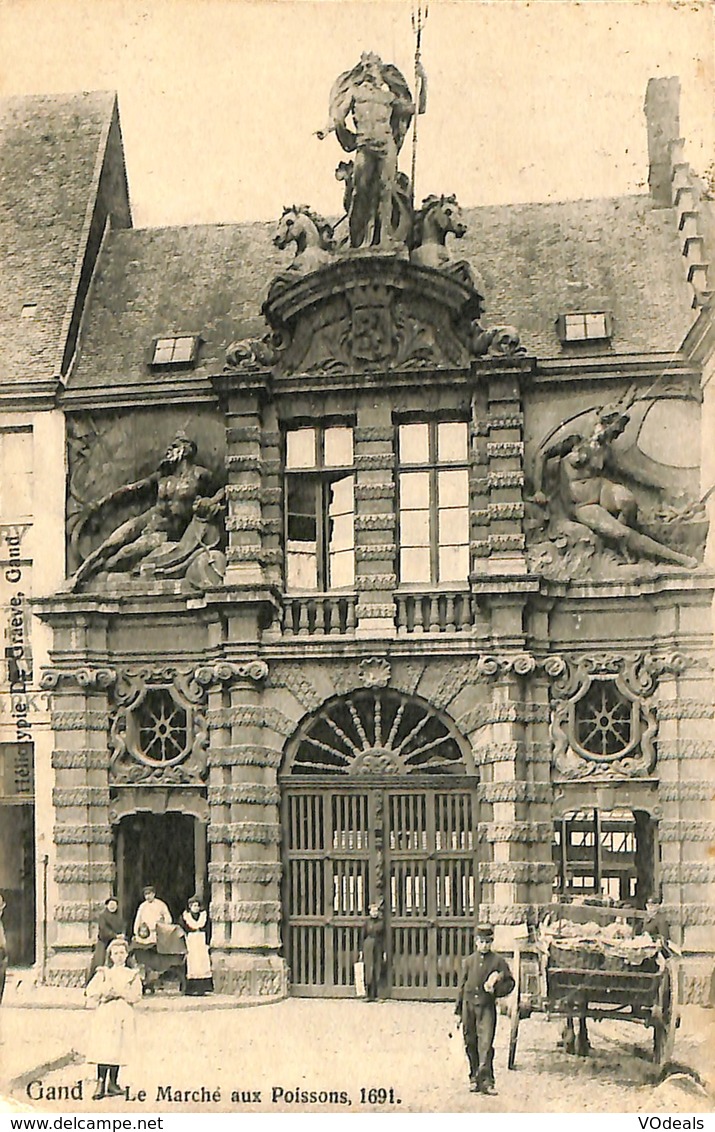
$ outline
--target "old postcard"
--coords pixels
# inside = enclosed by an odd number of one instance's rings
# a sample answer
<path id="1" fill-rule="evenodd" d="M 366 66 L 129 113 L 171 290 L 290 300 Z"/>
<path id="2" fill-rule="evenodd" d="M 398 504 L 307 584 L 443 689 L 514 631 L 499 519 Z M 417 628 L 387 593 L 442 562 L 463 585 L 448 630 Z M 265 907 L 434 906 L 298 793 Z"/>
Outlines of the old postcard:
<path id="1" fill-rule="evenodd" d="M 711 1110 L 715 990 L 713 598 L 715 587 L 715 232 L 714 11 L 711 3 L 226 0 L 5 0 L 0 7 L 0 986 L 0 1086 L 3 1110 L 126 1118 L 125 1127 L 156 1127 L 155 1114 L 634 1112 L 686 1116 L 692 1128 Z"/>

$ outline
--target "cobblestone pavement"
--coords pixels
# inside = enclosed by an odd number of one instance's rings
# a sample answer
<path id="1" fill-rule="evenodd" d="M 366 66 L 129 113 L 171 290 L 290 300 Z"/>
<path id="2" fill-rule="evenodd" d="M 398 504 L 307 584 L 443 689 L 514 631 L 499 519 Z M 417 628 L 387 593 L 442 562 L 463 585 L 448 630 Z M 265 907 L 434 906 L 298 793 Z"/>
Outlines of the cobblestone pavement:
<path id="1" fill-rule="evenodd" d="M 657 1072 L 649 1059 L 651 1034 L 638 1024 L 591 1023 L 592 1055 L 587 1059 L 574 1058 L 556 1049 L 559 1025 L 538 1014 L 520 1024 L 517 1070 L 506 1070 L 508 1019 L 500 1016 L 495 1063 L 498 1097 L 470 1095 L 461 1038 L 450 1004 L 388 1003 L 369 1004 L 359 1000 L 295 1000 L 247 1009 L 184 1011 L 179 1007 L 161 1012 L 138 1008 L 138 1051 L 120 1078 L 133 1090 L 146 1089 L 145 1103 L 123 1099 L 92 1103 L 94 1067 L 78 1057 L 59 1068 L 29 1073 L 43 1081 L 30 1090 L 46 1094 L 35 1103 L 42 1111 L 242 1111 L 551 1112 L 712 1112 L 713 1098 L 683 1073 L 657 1085 Z M 78 1010 L 1 1008 L 0 1082 L 15 1102 L 27 1102 L 28 1072 L 73 1050 L 83 1051 L 89 1014 Z M 714 1012 L 687 1007 L 676 1045 L 676 1062 L 707 1075 L 715 1036 Z M 76 1086 L 81 1081 L 82 1100 L 48 1101 L 49 1088 Z M 306 1100 L 300 1093 L 343 1092 L 352 1104 Z M 185 1094 L 203 1087 L 211 1100 Z M 389 1090 L 384 1105 L 370 1089 Z M 284 1090 L 274 1102 L 274 1089 Z"/>

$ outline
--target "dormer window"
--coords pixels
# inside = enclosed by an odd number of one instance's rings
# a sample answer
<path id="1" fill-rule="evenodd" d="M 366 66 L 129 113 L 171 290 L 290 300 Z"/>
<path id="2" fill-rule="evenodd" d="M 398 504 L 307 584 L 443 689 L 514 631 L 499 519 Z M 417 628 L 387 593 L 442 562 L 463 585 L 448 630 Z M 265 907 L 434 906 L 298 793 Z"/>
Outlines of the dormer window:
<path id="1" fill-rule="evenodd" d="M 196 363 L 200 338 L 196 335 L 176 335 L 174 336 L 162 337 L 154 339 L 151 361 L 151 366 L 164 367 L 187 367 L 192 366 Z"/>
<path id="2" fill-rule="evenodd" d="M 599 342 L 610 341 L 612 334 L 612 318 L 609 312 L 573 312 L 562 314 L 557 320 L 557 331 L 561 342 L 565 345 L 584 342 Z"/>

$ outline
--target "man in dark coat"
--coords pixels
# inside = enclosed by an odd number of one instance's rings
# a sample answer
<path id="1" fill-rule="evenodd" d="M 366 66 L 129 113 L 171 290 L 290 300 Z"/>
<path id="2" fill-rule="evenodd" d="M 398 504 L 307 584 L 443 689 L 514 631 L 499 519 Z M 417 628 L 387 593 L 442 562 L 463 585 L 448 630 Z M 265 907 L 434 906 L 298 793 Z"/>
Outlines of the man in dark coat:
<path id="1" fill-rule="evenodd" d="M 491 924 L 478 924 L 475 935 L 475 949 L 464 962 L 461 974 L 455 1012 L 461 1018 L 464 1042 L 469 1065 L 470 1091 L 495 1096 L 493 1064 L 496 1023 L 496 999 L 508 995 L 514 988 L 515 982 L 505 958 L 491 950 L 495 931 Z"/>
<path id="2" fill-rule="evenodd" d="M 362 946 L 365 969 L 366 1001 L 376 1001 L 378 997 L 385 964 L 385 926 L 378 904 L 370 904 L 369 909 L 369 917 L 364 929 Z"/>

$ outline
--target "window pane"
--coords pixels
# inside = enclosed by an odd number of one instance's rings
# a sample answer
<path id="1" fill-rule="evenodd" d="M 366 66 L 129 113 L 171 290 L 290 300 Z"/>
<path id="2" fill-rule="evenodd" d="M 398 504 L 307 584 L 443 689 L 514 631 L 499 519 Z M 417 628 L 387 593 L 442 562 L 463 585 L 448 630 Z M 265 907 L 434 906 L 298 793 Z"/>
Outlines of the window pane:
<path id="1" fill-rule="evenodd" d="M 467 469 L 445 472 L 438 472 L 438 504 L 440 508 L 449 507 L 468 507 L 468 474 Z"/>
<path id="2" fill-rule="evenodd" d="M 307 544 L 298 551 L 292 550 L 289 542 L 286 557 L 286 582 L 288 590 L 314 590 L 318 588 L 317 575 L 317 559 L 314 545 L 311 551 L 307 549 Z"/>
<path id="3" fill-rule="evenodd" d="M 400 520 L 400 542 L 403 547 L 430 547 L 430 518 L 429 511 L 409 511 L 401 513 Z"/>
<path id="4" fill-rule="evenodd" d="M 175 341 L 173 353 L 173 360 L 176 362 L 186 362 L 191 360 L 193 352 L 194 342 L 194 337 L 187 336 L 178 338 Z"/>
<path id="5" fill-rule="evenodd" d="M 448 509 L 440 509 L 438 516 L 439 541 L 441 545 L 469 544 L 469 513 L 467 508 L 450 508 Z"/>
<path id="6" fill-rule="evenodd" d="M 400 475 L 399 483 L 400 489 L 400 508 L 407 510 L 429 508 L 429 472 L 416 472 L 414 473 L 404 473 Z"/>
<path id="7" fill-rule="evenodd" d="M 464 582 L 468 579 L 469 569 L 469 548 L 465 546 L 448 546 L 439 548 L 439 582 Z"/>
<path id="8" fill-rule="evenodd" d="M 329 585 L 330 590 L 348 588 L 354 586 L 354 551 L 350 550 L 329 554 L 329 568 L 330 572 Z"/>
<path id="9" fill-rule="evenodd" d="M 586 333 L 584 314 L 567 314 L 564 321 L 565 329 L 565 336 L 567 340 L 579 340 L 584 338 Z"/>
<path id="10" fill-rule="evenodd" d="M 314 554 L 317 540 L 317 499 L 316 484 L 312 477 L 289 477 L 287 484 L 287 537 L 289 541 L 302 541 L 311 543 Z"/>
<path id="11" fill-rule="evenodd" d="M 328 492 L 329 515 L 353 514 L 354 508 L 353 476 L 350 475 L 326 485 Z"/>
<path id="12" fill-rule="evenodd" d="M 399 458 L 401 463 L 406 464 L 414 463 L 421 464 L 429 462 L 429 428 L 427 423 L 404 424 L 399 426 Z"/>
<path id="13" fill-rule="evenodd" d="M 353 465 L 353 428 L 340 426 L 326 428 L 324 435 L 324 465 L 331 467 Z"/>
<path id="14" fill-rule="evenodd" d="M 466 422 L 446 422 L 438 424 L 437 430 L 438 458 L 439 463 L 466 461 L 468 452 L 468 431 Z"/>
<path id="15" fill-rule="evenodd" d="M 585 316 L 586 336 L 589 338 L 602 338 L 607 336 L 605 313 L 599 313 L 597 314 L 588 314 Z"/>
<path id="16" fill-rule="evenodd" d="M 308 468 L 316 466 L 316 430 L 312 428 L 290 430 L 286 436 L 286 467 L 291 468 Z"/>
<path id="17" fill-rule="evenodd" d="M 354 530 L 353 515 L 345 515 L 330 519 L 330 541 L 329 548 L 330 552 L 352 548 L 354 544 L 353 530 Z"/>
<path id="18" fill-rule="evenodd" d="M 430 553 L 429 548 L 403 548 L 400 552 L 400 578 L 403 583 L 424 582 L 430 582 Z"/>
<path id="19" fill-rule="evenodd" d="M 173 351 L 173 339 L 162 339 L 157 341 L 154 352 L 153 359 L 153 363 L 166 363 L 172 361 Z"/>

